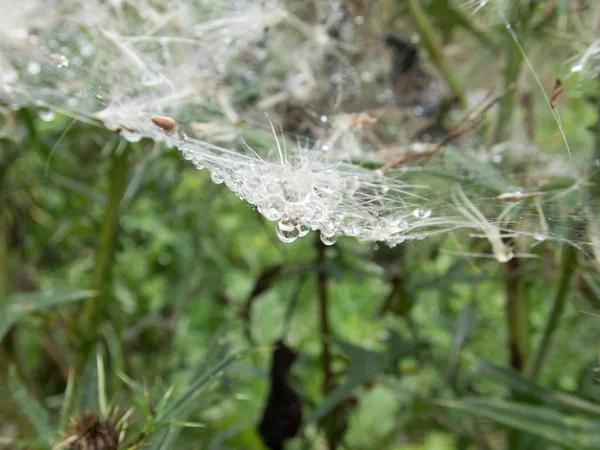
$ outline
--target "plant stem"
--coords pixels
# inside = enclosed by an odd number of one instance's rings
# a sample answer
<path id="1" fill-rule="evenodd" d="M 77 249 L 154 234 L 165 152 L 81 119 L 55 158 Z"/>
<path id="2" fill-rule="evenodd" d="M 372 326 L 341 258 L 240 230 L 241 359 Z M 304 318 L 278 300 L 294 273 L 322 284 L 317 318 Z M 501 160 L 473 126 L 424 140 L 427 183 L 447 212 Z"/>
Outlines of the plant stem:
<path id="1" fill-rule="evenodd" d="M 118 228 L 120 205 L 125 192 L 128 172 L 128 152 L 126 148 L 126 141 L 122 141 L 112 155 L 112 165 L 109 173 L 110 185 L 108 202 L 96 251 L 95 266 L 91 287 L 96 291 L 98 295 L 89 299 L 84 306 L 81 322 L 81 329 L 86 343 L 94 342 L 97 338 L 97 333 L 110 299 L 108 289 L 110 282 L 112 265 L 115 251 L 116 237 Z"/>
<path id="2" fill-rule="evenodd" d="M 523 296 L 520 272 L 520 259 L 514 258 L 505 265 L 506 274 L 505 289 L 507 302 L 506 306 L 509 343 L 509 358 L 510 366 L 519 372 L 523 372 L 526 366 L 530 351 L 529 336 L 529 326 L 526 305 Z"/>
<path id="3" fill-rule="evenodd" d="M 6 155 L 4 160 L 0 160 L 0 312 L 2 308 L 2 304 L 8 300 L 12 289 L 9 265 L 9 257 L 8 253 L 9 249 L 8 224 L 6 219 L 8 210 L 5 206 L 5 199 L 4 186 L 7 172 L 16 152 L 11 152 L 12 148 L 5 148 L 13 145 L 8 141 L 2 140 L 0 142 Z M 13 363 L 16 367 L 19 376 L 25 381 L 25 372 L 19 360 L 16 348 L 14 327 L 5 335 L 0 347 L 0 356 L 8 363 Z M 0 381 L 5 374 L 3 369 L 0 373 Z M 10 364 L 4 364 L 6 370 Z"/>
<path id="4" fill-rule="evenodd" d="M 528 370 L 528 375 L 534 379 L 538 377 L 542 367 L 553 336 L 558 327 L 561 318 L 563 314 L 572 277 L 575 271 L 577 264 L 577 250 L 571 245 L 565 245 L 562 250 L 561 263 L 561 274 L 557 291 L 554 298 L 549 314 L 547 318 L 539 341 L 529 365 Z"/>
<path id="5" fill-rule="evenodd" d="M 321 339 L 322 343 L 321 360 L 321 366 L 323 374 L 322 394 L 325 399 L 331 391 L 333 386 L 333 376 L 331 367 L 330 338 L 331 334 L 329 321 L 328 300 L 327 284 L 326 263 L 326 246 L 321 242 L 319 234 L 315 232 L 315 248 L 317 253 L 316 264 L 318 268 L 317 279 L 318 309 Z M 335 448 L 335 444 L 330 437 L 330 433 L 326 432 L 328 439 L 328 448 L 331 450 Z M 330 422 L 326 416 L 325 423 Z"/>
<path id="6" fill-rule="evenodd" d="M 515 109 L 515 100 L 517 93 L 515 87 L 517 83 L 523 60 L 523 56 L 519 47 L 510 35 L 507 39 L 507 57 L 504 72 L 504 87 L 505 95 L 499 103 L 499 113 L 494 138 L 494 142 L 500 142 L 506 140 L 509 130 L 510 123 Z M 510 22 L 506 25 L 515 28 L 524 29 L 531 16 L 531 9 L 518 5 L 512 6 L 512 13 L 510 17 Z"/>
<path id="7" fill-rule="evenodd" d="M 523 295 L 523 287 L 520 272 L 521 264 L 519 259 L 514 258 L 505 264 L 505 268 L 506 276 L 505 280 L 506 304 L 507 323 L 508 333 L 509 365 L 517 371 L 523 373 L 525 369 L 530 352 L 529 335 L 529 324 L 526 304 Z M 519 431 L 511 429 L 507 431 L 506 450 L 517 450 L 522 448 L 522 441 L 523 433 Z M 513 392 L 512 396 L 516 399 L 519 396 Z"/>
<path id="8" fill-rule="evenodd" d="M 516 89 L 510 89 L 516 84 L 519 74 L 522 60 L 522 56 L 519 49 L 515 43 L 511 41 L 508 49 L 507 62 L 504 73 L 504 85 L 505 95 L 499 104 L 500 109 L 494 139 L 497 142 L 505 140 L 508 133 L 508 130 L 515 106 Z"/>
<path id="9" fill-rule="evenodd" d="M 584 197 L 587 208 L 587 230 L 592 249 L 597 265 L 600 266 L 600 226 L 596 218 L 600 216 L 600 209 L 599 205 L 600 195 L 600 79 L 598 79 L 598 87 L 599 93 L 595 96 L 590 97 L 591 102 L 596 108 L 597 120 L 589 129 L 594 136 L 594 144 L 592 152 L 592 157 L 589 165 L 590 169 L 588 176 L 588 187 L 585 192 Z"/>
<path id="10" fill-rule="evenodd" d="M 419 0 L 408 0 L 408 5 L 411 16 L 425 46 L 432 60 L 442 74 L 456 99 L 462 108 L 467 109 L 468 106 L 463 88 L 456 78 L 444 55 L 442 45 L 440 41 L 435 34 L 433 27 L 421 5 Z"/>
<path id="11" fill-rule="evenodd" d="M 8 255 L 8 229 L 6 222 L 6 211 L 3 207 L 4 203 L 3 192 L 3 182 L 6 171 L 4 167 L 0 167 L 0 312 L 3 304 L 8 298 L 11 290 L 10 283 L 10 279 Z M 12 339 L 12 329 L 9 332 L 2 341 L 2 355 L 8 361 L 15 360 L 14 355 L 14 349 Z M 8 364 L 5 366 L 8 368 Z"/>
<path id="12" fill-rule="evenodd" d="M 83 308 L 80 324 L 80 333 L 82 344 L 77 365 L 73 388 L 73 399 L 80 398 L 81 383 L 87 362 L 98 340 L 100 327 L 104 319 L 104 315 L 110 300 L 109 288 L 116 243 L 121 201 L 125 193 L 129 168 L 127 143 L 123 139 L 111 155 L 111 167 L 109 171 L 109 177 L 110 183 L 108 201 L 106 208 L 96 252 L 95 265 L 91 286 L 97 292 L 97 296 L 88 299 Z"/>
<path id="13" fill-rule="evenodd" d="M 6 216 L 6 211 L 0 206 L 0 303 L 8 298 L 10 291 L 10 280 L 8 254 L 8 238 L 7 236 L 8 232 L 5 218 Z M 2 200 L 2 184 L 1 173 L 0 176 L 0 200 Z M 4 204 L 1 201 L 0 204 Z"/>

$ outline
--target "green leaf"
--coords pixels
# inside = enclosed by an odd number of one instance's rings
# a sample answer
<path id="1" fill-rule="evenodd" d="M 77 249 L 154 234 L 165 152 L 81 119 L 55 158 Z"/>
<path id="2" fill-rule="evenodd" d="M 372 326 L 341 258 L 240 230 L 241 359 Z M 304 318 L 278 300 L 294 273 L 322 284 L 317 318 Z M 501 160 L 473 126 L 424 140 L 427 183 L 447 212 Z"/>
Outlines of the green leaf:
<path id="1" fill-rule="evenodd" d="M 496 400 L 474 399 L 468 399 L 456 402 L 448 402 L 445 406 L 464 411 L 479 416 L 486 417 L 508 427 L 536 435 L 548 440 L 577 449 L 595 449 L 600 448 L 600 420 L 592 420 L 574 415 L 562 414 L 548 407 L 533 406 L 521 403 Z"/>
<path id="2" fill-rule="evenodd" d="M 469 303 L 462 309 L 456 322 L 456 328 L 453 334 L 452 341 L 448 357 L 447 376 L 451 383 L 455 385 L 458 375 L 459 364 L 461 352 L 463 347 L 467 341 L 469 334 L 477 327 L 478 323 L 476 319 L 476 303 Z"/>
<path id="3" fill-rule="evenodd" d="M 525 377 L 516 371 L 508 368 L 498 366 L 484 360 L 475 359 L 477 366 L 480 371 L 495 378 L 515 392 L 522 398 L 537 403 L 544 404 L 551 407 L 573 413 L 591 414 L 596 416 L 600 416 L 600 406 L 574 395 L 549 389 L 542 386 L 530 379 Z"/>
<path id="4" fill-rule="evenodd" d="M 71 409 L 73 402 L 73 390 L 74 384 L 75 374 L 74 370 L 70 370 L 68 375 L 67 384 L 61 407 L 59 416 L 58 429 L 62 430 L 66 427 L 70 414 Z"/>
<path id="5" fill-rule="evenodd" d="M 156 434 L 156 436 L 148 448 L 151 450 L 169 450 L 175 448 L 175 444 L 178 438 L 182 431 L 182 427 L 176 426 L 171 426 Z"/>
<path id="6" fill-rule="evenodd" d="M 415 346 L 411 343 L 403 340 L 396 334 L 392 332 L 388 344 L 388 351 L 384 353 L 380 353 L 369 350 L 339 339 L 332 339 L 338 346 L 352 361 L 346 371 L 348 375 L 344 383 L 337 386 L 307 419 L 305 423 L 317 422 L 323 418 L 339 404 L 350 395 L 355 388 L 361 385 L 370 378 L 389 369 L 393 364 L 394 360 L 400 356 L 414 353 Z"/>
<path id="7" fill-rule="evenodd" d="M 40 438 L 50 446 L 57 442 L 58 436 L 51 423 L 48 413 L 41 404 L 28 393 L 26 387 L 19 379 L 14 370 L 10 370 L 8 381 L 8 386 L 11 393 L 20 410 L 32 424 Z"/>
<path id="8" fill-rule="evenodd" d="M 11 326 L 23 317 L 30 313 L 44 311 L 54 307 L 86 299 L 95 295 L 95 291 L 86 290 L 64 289 L 56 289 L 31 293 L 16 293 L 8 297 L 5 303 L 0 306 L 0 342 L 3 339 Z"/>
<path id="9" fill-rule="evenodd" d="M 246 355 L 246 351 L 231 354 L 229 343 L 224 337 L 225 329 L 220 329 L 213 338 L 203 362 L 200 367 L 196 372 L 191 383 L 182 395 L 170 402 L 166 404 L 163 411 L 156 411 L 156 423 L 160 425 L 166 423 L 185 410 L 197 397 L 197 393 L 203 389 L 216 378 L 221 375 L 223 371 L 236 361 Z"/>

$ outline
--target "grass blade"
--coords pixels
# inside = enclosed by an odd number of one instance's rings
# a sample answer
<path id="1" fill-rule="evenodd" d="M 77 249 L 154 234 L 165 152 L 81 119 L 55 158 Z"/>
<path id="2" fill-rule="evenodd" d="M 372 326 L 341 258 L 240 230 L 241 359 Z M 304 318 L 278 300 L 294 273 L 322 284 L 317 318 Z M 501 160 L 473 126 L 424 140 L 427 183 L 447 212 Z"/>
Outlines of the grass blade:
<path id="1" fill-rule="evenodd" d="M 95 295 L 95 291 L 71 289 L 55 289 L 57 290 L 40 291 L 32 293 L 16 293 L 9 296 L 4 304 L 0 308 L 0 341 L 2 340 L 12 325 L 23 317 L 30 313 L 44 311 L 54 307 L 71 303 L 85 299 Z"/>
<path id="2" fill-rule="evenodd" d="M 536 435 L 548 440 L 570 447 L 578 449 L 595 449 L 600 448 L 600 420 L 591 420 L 573 415 L 568 415 L 557 412 L 550 408 L 527 405 L 522 403 L 497 400 L 469 399 L 456 402 L 448 402 L 447 406 L 479 416 L 486 417 L 508 427 Z"/>
<path id="3" fill-rule="evenodd" d="M 48 413 L 39 402 L 34 399 L 27 391 L 26 387 L 17 376 L 14 370 L 10 370 L 8 381 L 8 386 L 11 393 L 20 410 L 32 424 L 40 438 L 50 446 L 54 444 L 58 437 L 51 423 Z"/>

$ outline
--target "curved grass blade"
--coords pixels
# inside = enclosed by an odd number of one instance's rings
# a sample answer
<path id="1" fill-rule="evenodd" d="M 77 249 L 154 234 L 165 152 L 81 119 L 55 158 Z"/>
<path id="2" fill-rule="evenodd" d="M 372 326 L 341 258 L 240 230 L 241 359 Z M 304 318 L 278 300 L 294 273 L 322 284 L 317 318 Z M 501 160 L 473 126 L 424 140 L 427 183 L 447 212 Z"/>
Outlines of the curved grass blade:
<path id="1" fill-rule="evenodd" d="M 460 401 L 443 403 L 446 406 L 475 415 L 485 417 L 508 427 L 526 432 L 563 445 L 577 449 L 600 449 L 600 420 L 591 420 L 580 416 L 563 414 L 546 407 L 526 405 L 522 403 L 497 400 L 473 399 L 469 399 Z"/>
<path id="2" fill-rule="evenodd" d="M 42 291 L 31 293 L 16 293 L 9 296 L 0 308 L 0 340 L 1 342 L 11 326 L 23 317 L 30 313 L 44 311 L 54 307 L 67 304 L 89 298 L 96 295 L 95 291 L 70 289 L 55 289 L 57 290 Z"/>
<path id="3" fill-rule="evenodd" d="M 600 406 L 572 394 L 556 391 L 546 388 L 527 378 L 514 370 L 507 368 L 498 366 L 485 360 L 476 359 L 476 365 L 480 371 L 495 378 L 513 391 L 517 392 L 524 399 L 537 403 L 548 405 L 571 413 L 590 414 L 600 417 Z"/>
<path id="4" fill-rule="evenodd" d="M 51 423 L 48 413 L 39 402 L 32 397 L 28 392 L 26 387 L 19 379 L 14 370 L 10 370 L 8 380 L 8 386 L 16 403 L 21 411 L 31 423 L 35 429 L 40 439 L 47 443 L 50 447 L 57 441 L 58 437 L 57 433 Z"/>

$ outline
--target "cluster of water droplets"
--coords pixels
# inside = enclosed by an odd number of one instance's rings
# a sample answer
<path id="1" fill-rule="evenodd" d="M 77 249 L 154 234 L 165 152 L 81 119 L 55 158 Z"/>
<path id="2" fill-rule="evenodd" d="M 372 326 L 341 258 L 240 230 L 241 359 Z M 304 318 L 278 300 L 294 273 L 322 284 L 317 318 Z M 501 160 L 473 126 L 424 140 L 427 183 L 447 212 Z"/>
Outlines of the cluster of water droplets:
<path id="1" fill-rule="evenodd" d="M 275 231 L 280 240 L 289 243 L 308 234 L 312 230 L 319 231 L 322 242 L 327 245 L 333 245 L 340 236 L 351 236 L 366 242 L 383 241 L 393 246 L 420 235 L 413 230 L 426 227 L 432 216 L 432 210 L 418 205 L 424 203 L 421 197 L 417 203 L 407 202 L 405 195 L 419 189 L 385 177 L 381 171 L 360 168 L 349 164 L 328 162 L 323 152 L 317 149 L 298 149 L 305 159 L 295 164 L 288 160 L 276 160 L 272 161 L 240 154 L 236 155 L 226 150 L 186 137 L 178 146 L 184 157 L 201 169 L 208 168 L 213 183 L 224 184 L 240 198 L 255 206 L 258 212 L 268 220 L 276 222 Z"/>

